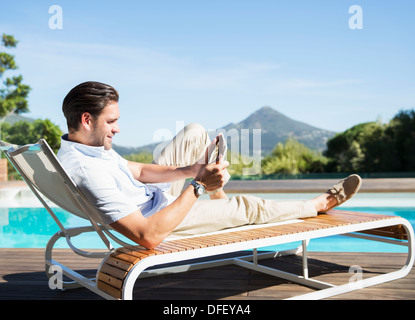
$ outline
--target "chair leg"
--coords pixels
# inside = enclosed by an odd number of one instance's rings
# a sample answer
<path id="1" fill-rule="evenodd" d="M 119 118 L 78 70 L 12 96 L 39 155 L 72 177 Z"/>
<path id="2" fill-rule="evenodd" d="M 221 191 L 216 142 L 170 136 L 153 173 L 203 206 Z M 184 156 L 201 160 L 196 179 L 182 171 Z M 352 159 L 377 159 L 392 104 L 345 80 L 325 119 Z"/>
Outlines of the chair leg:
<path id="1" fill-rule="evenodd" d="M 308 273 L 308 269 L 307 252 L 307 247 L 309 240 L 302 240 L 302 260 L 303 272 L 303 276 L 306 280 L 307 279 L 309 278 Z"/>
<path id="2" fill-rule="evenodd" d="M 52 258 L 52 254 L 53 248 L 55 244 L 60 238 L 64 237 L 61 231 L 59 231 L 52 236 L 49 241 L 46 247 L 45 254 L 45 272 L 48 279 L 48 284 L 50 289 L 54 290 L 55 289 L 61 290 L 63 291 L 67 289 L 72 289 L 81 287 L 83 286 L 75 281 L 63 281 L 63 273 L 61 265 L 57 263 Z"/>
<path id="3" fill-rule="evenodd" d="M 74 289 L 83 287 L 82 285 L 75 281 L 64 281 L 63 278 L 63 271 L 60 265 L 58 264 L 48 265 L 50 264 L 45 264 L 45 271 L 46 275 L 48 278 L 48 284 L 50 289 L 53 290 L 59 290 L 64 291 L 68 289 Z"/>
<path id="4" fill-rule="evenodd" d="M 96 288 L 95 278 L 87 278 L 75 271 L 67 267 L 53 259 L 52 256 L 53 247 L 60 238 L 65 238 L 64 232 L 59 231 L 51 237 L 46 247 L 45 254 L 45 271 L 48 281 L 49 287 L 52 289 L 64 290 L 85 287 L 107 299 L 112 299 L 112 297 L 101 291 Z M 75 236 L 84 232 L 88 232 L 94 230 L 90 227 L 80 227 L 78 228 L 67 229 L 69 236 Z M 75 253 L 91 258 L 102 258 L 108 253 L 91 253 L 81 250 L 76 250 Z M 64 281 L 63 278 L 64 275 L 73 280 L 71 281 Z M 71 246 L 72 250 L 77 249 Z"/>

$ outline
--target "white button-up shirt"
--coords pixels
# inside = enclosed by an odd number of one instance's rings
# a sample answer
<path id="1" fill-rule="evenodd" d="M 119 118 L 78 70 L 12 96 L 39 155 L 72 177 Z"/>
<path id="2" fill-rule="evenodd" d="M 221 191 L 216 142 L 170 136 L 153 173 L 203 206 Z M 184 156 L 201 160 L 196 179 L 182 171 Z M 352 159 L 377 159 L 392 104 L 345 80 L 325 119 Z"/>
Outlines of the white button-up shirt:
<path id="1" fill-rule="evenodd" d="M 63 135 L 61 141 L 61 147 L 57 155 L 58 158 L 69 175 L 80 189 L 81 189 L 101 215 L 102 223 L 109 224 L 118 220 L 136 211 L 139 209 L 144 216 L 149 216 L 155 213 L 174 201 L 174 197 L 167 194 L 157 186 L 144 184 L 136 180 L 133 176 L 127 165 L 128 161 L 122 157 L 112 149 L 106 151 L 103 147 L 94 147 L 85 145 L 67 140 L 67 135 Z"/>

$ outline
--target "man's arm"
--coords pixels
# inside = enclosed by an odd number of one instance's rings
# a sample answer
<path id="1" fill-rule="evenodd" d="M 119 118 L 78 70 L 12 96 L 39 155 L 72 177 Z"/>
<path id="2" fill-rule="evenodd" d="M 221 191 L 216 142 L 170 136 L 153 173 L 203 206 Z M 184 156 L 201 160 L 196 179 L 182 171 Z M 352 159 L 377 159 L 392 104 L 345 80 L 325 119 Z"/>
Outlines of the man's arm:
<path id="1" fill-rule="evenodd" d="M 194 188 L 190 185 L 185 190 L 175 201 L 160 211 L 149 217 L 144 217 L 139 210 L 115 222 L 110 224 L 112 228 L 133 241 L 149 249 L 155 248 L 161 242 L 176 228 L 190 210 L 197 199 L 197 197 L 194 192 Z M 224 182 L 223 175 L 223 171 L 229 164 L 227 161 L 220 164 L 210 164 L 202 167 L 194 179 L 204 185 L 207 191 L 212 191 L 222 187 Z"/>
<path id="2" fill-rule="evenodd" d="M 171 182 L 183 179 L 192 178 L 196 176 L 196 175 L 203 165 L 196 163 L 192 166 L 182 167 L 166 166 L 155 164 L 146 164 L 128 161 L 128 167 L 132 173 L 135 179 L 143 183 L 152 183 Z"/>

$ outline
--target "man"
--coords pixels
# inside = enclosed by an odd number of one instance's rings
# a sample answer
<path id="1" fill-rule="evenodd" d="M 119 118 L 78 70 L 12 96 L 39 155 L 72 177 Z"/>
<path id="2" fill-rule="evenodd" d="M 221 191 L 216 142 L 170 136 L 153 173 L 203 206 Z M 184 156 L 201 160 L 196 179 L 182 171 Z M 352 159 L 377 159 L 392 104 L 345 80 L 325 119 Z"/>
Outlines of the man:
<path id="1" fill-rule="evenodd" d="M 117 122 L 120 117 L 117 91 L 109 85 L 97 82 L 84 82 L 72 89 L 64 99 L 62 108 L 67 121 L 69 134 L 63 136 L 58 156 L 64 167 L 100 214 L 102 223 L 106 224 L 135 242 L 147 248 L 154 248 L 171 233 L 184 235 L 208 232 L 244 225 L 281 221 L 290 219 L 311 217 L 327 211 L 352 197 L 360 189 L 361 179 L 355 174 L 341 181 L 327 192 L 311 200 L 282 202 L 261 199 L 250 195 L 244 195 L 228 198 L 222 188 L 225 182 L 227 161 L 209 163 L 207 147 L 214 145 L 215 141 L 211 143 L 205 129 L 199 125 L 193 124 L 185 127 L 155 158 L 155 164 L 145 164 L 128 161 L 120 157 L 112 148 L 113 136 L 121 131 Z M 210 200 L 197 200 L 206 190 L 210 195 Z M 186 178 L 193 178 L 192 182 L 182 191 Z M 161 184 L 171 183 L 170 189 L 164 188 Z"/>

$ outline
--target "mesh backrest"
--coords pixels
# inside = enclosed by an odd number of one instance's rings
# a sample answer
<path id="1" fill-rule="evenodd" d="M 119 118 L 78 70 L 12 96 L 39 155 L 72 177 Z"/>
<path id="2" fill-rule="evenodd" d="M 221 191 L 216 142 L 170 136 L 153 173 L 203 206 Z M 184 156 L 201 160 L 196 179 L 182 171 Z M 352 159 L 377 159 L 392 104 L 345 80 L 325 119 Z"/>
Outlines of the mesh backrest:
<path id="1" fill-rule="evenodd" d="M 55 167 L 49 160 L 45 153 L 40 150 L 38 151 L 26 151 L 15 156 L 13 158 L 32 185 L 48 199 L 63 209 L 83 218 L 87 218 L 77 201 L 76 197 L 69 186 L 74 183 L 64 179 Z"/>

